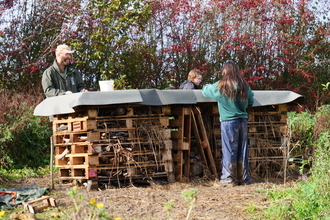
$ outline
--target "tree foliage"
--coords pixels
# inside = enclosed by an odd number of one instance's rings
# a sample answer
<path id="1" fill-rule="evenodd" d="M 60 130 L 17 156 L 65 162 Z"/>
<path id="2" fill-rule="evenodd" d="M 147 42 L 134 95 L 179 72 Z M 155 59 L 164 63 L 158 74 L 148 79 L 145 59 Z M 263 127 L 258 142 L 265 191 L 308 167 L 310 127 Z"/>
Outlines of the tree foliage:
<path id="1" fill-rule="evenodd" d="M 139 88 L 156 88 L 160 89 L 177 88 L 186 78 L 189 71 L 193 68 L 199 68 L 204 74 L 203 83 L 211 83 L 219 79 L 222 65 L 226 60 L 232 60 L 237 63 L 253 89 L 280 90 L 290 90 L 304 95 L 309 105 L 316 107 L 322 104 L 325 93 L 320 86 L 330 81 L 329 68 L 330 49 L 329 34 L 329 7 L 328 0 L 302 0 L 298 1 L 284 0 L 243 0 L 239 1 L 217 0 L 162 0 L 72 0 L 68 1 L 46 0 L 22 0 L 17 2 L 10 8 L 1 10 L 0 31 L 0 85 L 3 90 L 13 91 L 14 90 L 42 92 L 40 84 L 42 72 L 53 62 L 56 44 L 65 43 L 75 49 L 75 61 L 85 80 L 87 87 L 97 87 L 100 79 L 116 79 L 118 89 Z"/>

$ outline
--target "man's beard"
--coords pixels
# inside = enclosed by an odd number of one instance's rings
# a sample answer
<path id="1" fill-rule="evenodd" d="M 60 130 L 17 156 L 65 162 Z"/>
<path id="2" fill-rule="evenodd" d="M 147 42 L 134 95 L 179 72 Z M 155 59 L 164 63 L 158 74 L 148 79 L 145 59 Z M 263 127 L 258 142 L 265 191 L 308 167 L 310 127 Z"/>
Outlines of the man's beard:
<path id="1" fill-rule="evenodd" d="M 63 64 L 66 66 L 70 64 L 71 62 L 71 60 L 69 59 L 65 59 L 62 61 L 62 65 Z"/>

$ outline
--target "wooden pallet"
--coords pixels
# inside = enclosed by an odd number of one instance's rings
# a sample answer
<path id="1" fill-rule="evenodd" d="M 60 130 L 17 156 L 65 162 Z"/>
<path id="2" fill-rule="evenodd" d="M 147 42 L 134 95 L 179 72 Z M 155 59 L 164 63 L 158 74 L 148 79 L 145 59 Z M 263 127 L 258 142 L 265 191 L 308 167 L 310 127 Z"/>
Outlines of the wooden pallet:
<path id="1" fill-rule="evenodd" d="M 43 196 L 37 199 L 31 200 L 27 202 L 23 202 L 24 210 L 28 211 L 31 213 L 35 213 L 46 208 L 51 207 L 56 207 L 56 204 L 55 199 L 54 199 L 49 196 Z M 40 202 L 42 202 L 42 205 L 40 205 Z"/>
<path id="2" fill-rule="evenodd" d="M 55 165 L 59 170 L 59 180 L 90 180 L 97 181 L 100 179 L 116 179 L 156 177 L 167 177 L 170 182 L 174 182 L 174 169 L 173 169 L 171 132 L 167 127 L 169 124 L 169 117 L 164 115 L 170 113 L 170 108 L 167 106 L 116 106 L 112 107 L 78 108 L 75 113 L 56 116 L 53 125 L 55 153 Z M 116 175 L 109 175 L 110 173 L 114 174 L 117 171 Z"/>
<path id="3" fill-rule="evenodd" d="M 193 124 L 194 133 L 199 147 L 200 147 L 200 152 L 202 156 L 204 164 L 208 167 L 212 174 L 215 176 L 217 175 L 217 171 L 215 161 L 212 152 L 211 148 L 206 131 L 202 117 L 201 112 L 199 108 L 195 107 L 191 112 Z"/>
<path id="4" fill-rule="evenodd" d="M 173 142 L 173 158 L 176 180 L 179 181 L 189 181 L 190 173 L 190 152 L 191 130 L 191 111 L 189 107 L 172 107 L 171 114 L 173 118 L 169 123 L 171 130 L 171 138 Z"/>

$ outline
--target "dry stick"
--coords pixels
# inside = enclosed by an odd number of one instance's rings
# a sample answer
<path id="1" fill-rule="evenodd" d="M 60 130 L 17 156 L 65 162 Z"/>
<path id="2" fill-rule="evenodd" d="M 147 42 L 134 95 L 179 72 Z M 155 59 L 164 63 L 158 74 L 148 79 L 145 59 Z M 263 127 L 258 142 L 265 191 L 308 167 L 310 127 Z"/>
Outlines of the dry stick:
<path id="1" fill-rule="evenodd" d="M 284 184 L 286 184 L 287 175 L 287 171 L 289 156 L 290 144 L 291 134 L 291 130 L 290 128 L 289 133 L 287 138 L 289 139 L 285 140 L 284 141 L 284 164 L 285 162 L 284 167 Z"/>
<path id="2" fill-rule="evenodd" d="M 284 184 L 286 183 L 286 179 L 287 175 L 286 176 L 287 170 L 288 162 L 290 155 L 290 154 L 295 148 L 298 144 L 293 145 L 292 149 L 290 151 L 290 147 L 291 143 L 290 144 L 291 137 L 291 133 L 292 135 L 291 129 L 289 129 L 289 133 L 287 138 L 287 142 L 286 140 L 284 143 L 286 142 L 287 148 L 287 150 L 285 151 L 285 148 L 284 151 L 287 152 L 287 154 L 285 156 L 285 165 L 284 180 Z M 282 147 L 284 144 L 281 146 Z"/>
<path id="3" fill-rule="evenodd" d="M 196 200 L 196 198 L 193 198 L 192 202 L 191 200 L 191 205 L 190 205 L 186 219 L 187 220 L 189 220 L 193 207 Z"/>

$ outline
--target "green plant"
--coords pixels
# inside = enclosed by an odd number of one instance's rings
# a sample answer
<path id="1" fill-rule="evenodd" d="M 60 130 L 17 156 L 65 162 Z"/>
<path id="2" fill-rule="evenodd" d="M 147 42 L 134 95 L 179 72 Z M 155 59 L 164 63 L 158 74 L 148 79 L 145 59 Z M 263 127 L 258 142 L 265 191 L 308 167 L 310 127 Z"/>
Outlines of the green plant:
<path id="1" fill-rule="evenodd" d="M 301 175 L 304 174 L 305 170 L 305 166 L 310 164 L 311 160 L 309 159 L 307 160 L 301 160 L 301 164 L 299 168 L 299 172 Z"/>
<path id="2" fill-rule="evenodd" d="M 3 157 L 1 164 L 4 167 L 19 169 L 21 168 L 28 167 L 37 168 L 49 164 L 50 155 L 49 154 L 50 149 L 49 144 L 49 138 L 51 135 L 51 128 L 49 123 L 44 120 L 46 118 L 41 118 L 33 115 L 33 107 L 28 107 L 23 103 L 20 109 L 15 111 L 19 111 L 19 117 L 15 116 L 18 114 L 9 113 L 7 114 L 8 120 L 2 127 L 3 129 L 1 133 L 0 143 L 0 147 L 2 151 Z"/>
<path id="3" fill-rule="evenodd" d="M 326 91 L 330 91 L 330 82 L 325 83 L 327 84 L 322 84 L 320 85 L 324 88 L 321 90 Z"/>
<path id="4" fill-rule="evenodd" d="M 317 109 L 317 113 L 316 111 L 315 116 L 314 122 L 315 120 L 314 133 L 314 139 L 317 140 L 320 133 L 324 132 L 325 131 L 330 130 L 330 105 L 323 105 Z"/>
<path id="5" fill-rule="evenodd" d="M 169 201 L 164 205 L 165 211 L 167 214 L 167 219 L 170 220 L 172 219 L 170 216 L 171 209 L 174 207 L 174 200 L 171 200 Z"/>
<path id="6" fill-rule="evenodd" d="M 50 173 L 49 165 L 44 167 L 35 168 L 25 167 L 21 169 L 0 169 L 0 178 L 1 176 L 0 183 L 0 188 L 2 187 L 6 188 L 8 185 L 9 184 L 21 178 L 26 178 L 33 177 L 37 175 L 45 175 Z"/>
<path id="7" fill-rule="evenodd" d="M 197 199 L 197 191 L 198 193 L 197 189 L 192 189 L 185 191 L 182 193 L 183 199 L 184 197 L 187 203 L 188 201 L 188 208 L 189 206 L 188 213 L 186 219 L 187 220 L 189 219 L 194 205 Z"/>
<path id="8" fill-rule="evenodd" d="M 315 146 L 312 166 L 310 170 L 310 175 L 306 181 L 294 183 L 292 187 L 281 190 L 278 188 L 274 188 L 265 192 L 268 196 L 272 204 L 271 206 L 264 210 L 262 214 L 255 218 L 268 219 L 330 219 L 330 186 L 329 182 L 330 168 L 330 156 L 329 152 L 330 146 L 330 127 L 322 128 L 314 141 L 308 140 Z M 320 118 L 328 117 L 329 113 L 329 106 L 322 106 L 315 115 L 315 123 Z M 303 132 L 303 127 L 301 127 L 301 128 Z M 310 129 L 307 126 L 306 129 Z"/>
<path id="9" fill-rule="evenodd" d="M 246 213 L 252 215 L 250 214 L 256 213 L 257 209 L 258 210 L 255 205 L 256 204 L 253 204 L 249 203 L 247 209 L 245 211 Z"/>
<path id="10" fill-rule="evenodd" d="M 69 190 L 68 194 L 71 198 L 73 201 L 75 210 L 73 214 L 72 212 L 73 218 L 74 219 L 79 219 L 94 220 L 98 219 L 103 220 L 119 220 L 122 218 L 117 218 L 113 219 L 109 217 L 108 216 L 105 208 L 103 203 L 97 203 L 96 199 L 95 198 L 91 198 L 88 202 L 88 204 L 85 203 L 87 203 L 83 195 L 78 192 L 78 188 L 79 187 L 75 186 L 73 188 Z"/>
<path id="11" fill-rule="evenodd" d="M 297 113 L 295 112 L 288 112 L 288 125 L 291 131 L 291 143 L 294 143 L 293 148 L 291 153 L 292 155 L 309 154 L 312 150 L 313 143 L 314 139 L 313 135 L 314 131 L 314 118 L 312 114 L 308 112 Z"/>
<path id="12" fill-rule="evenodd" d="M 127 84 L 126 79 L 127 75 L 126 77 L 126 74 L 123 74 L 119 76 L 119 79 L 115 79 L 114 81 L 114 85 L 115 89 L 123 90 L 124 89 L 132 89 L 131 85 Z"/>

